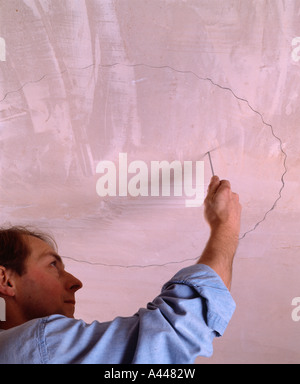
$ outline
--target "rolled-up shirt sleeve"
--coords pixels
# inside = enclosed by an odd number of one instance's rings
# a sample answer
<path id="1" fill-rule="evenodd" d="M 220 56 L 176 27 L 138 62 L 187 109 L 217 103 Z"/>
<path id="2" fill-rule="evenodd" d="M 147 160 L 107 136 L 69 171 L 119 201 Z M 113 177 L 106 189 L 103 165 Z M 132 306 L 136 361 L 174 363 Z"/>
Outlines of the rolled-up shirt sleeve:
<path id="1" fill-rule="evenodd" d="M 235 304 L 230 293 L 219 276 L 209 267 L 205 265 L 196 265 L 182 270 L 178 273 L 164 286 L 160 295 L 153 302 L 148 304 L 147 310 L 143 309 L 139 311 L 140 319 L 140 336 L 139 343 L 143 346 L 141 355 L 138 347 L 134 362 L 142 363 L 143 356 L 147 349 L 147 357 L 151 356 L 151 362 L 172 363 L 192 363 L 197 356 L 211 357 L 213 350 L 213 339 L 223 334 L 235 310 Z"/>

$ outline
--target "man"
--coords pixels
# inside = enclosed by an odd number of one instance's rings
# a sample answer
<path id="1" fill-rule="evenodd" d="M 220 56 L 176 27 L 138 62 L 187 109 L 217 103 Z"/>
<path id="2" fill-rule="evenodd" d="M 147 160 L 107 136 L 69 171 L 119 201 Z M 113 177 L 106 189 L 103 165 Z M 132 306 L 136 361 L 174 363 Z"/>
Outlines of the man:
<path id="1" fill-rule="evenodd" d="M 6 302 L 6 321 L 0 323 L 0 363 L 124 363 L 193 363 L 197 356 L 211 356 L 213 338 L 222 335 L 235 309 L 235 304 L 229 292 L 232 278 L 232 263 L 238 244 L 240 225 L 241 208 L 238 195 L 232 192 L 229 181 L 221 181 L 215 176 L 211 181 L 205 201 L 205 216 L 211 229 L 211 234 L 207 244 L 197 264 L 181 270 L 164 286 L 160 295 L 144 309 L 140 309 L 134 316 L 126 318 L 119 317 L 110 322 L 100 323 L 96 321 L 89 325 L 73 318 L 75 307 L 75 292 L 82 287 L 81 282 L 65 271 L 64 266 L 52 243 L 43 235 L 15 229 L 0 231 L 0 295 Z"/>

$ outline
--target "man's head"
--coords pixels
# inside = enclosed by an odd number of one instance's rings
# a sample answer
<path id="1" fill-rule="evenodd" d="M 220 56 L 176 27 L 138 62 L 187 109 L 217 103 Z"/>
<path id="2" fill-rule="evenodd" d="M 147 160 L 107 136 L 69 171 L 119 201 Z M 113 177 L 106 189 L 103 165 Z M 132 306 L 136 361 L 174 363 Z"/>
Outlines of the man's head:
<path id="1" fill-rule="evenodd" d="M 54 314 L 59 314 L 73 318 L 75 309 L 75 292 L 82 287 L 82 283 L 72 275 L 65 271 L 64 265 L 60 257 L 57 252 L 57 247 L 55 242 L 50 236 L 43 233 L 32 231 L 26 228 L 18 227 L 10 227 L 12 228 L 0 230 L 0 297 L 4 298 L 6 302 L 7 314 L 7 322 L 16 325 L 21 324 L 32 319 L 48 316 Z"/>

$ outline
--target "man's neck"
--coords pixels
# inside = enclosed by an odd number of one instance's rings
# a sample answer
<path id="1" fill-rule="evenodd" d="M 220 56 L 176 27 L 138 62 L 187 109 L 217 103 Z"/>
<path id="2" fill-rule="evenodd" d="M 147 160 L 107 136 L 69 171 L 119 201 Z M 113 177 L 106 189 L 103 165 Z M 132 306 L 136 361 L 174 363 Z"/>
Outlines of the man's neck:
<path id="1" fill-rule="evenodd" d="M 5 330 L 10 329 L 10 328 L 7 323 L 6 321 L 1 321 L 0 324 L 0 330 Z"/>
<path id="2" fill-rule="evenodd" d="M 5 308 L 7 309 L 6 314 L 6 321 L 0 321 L 0 329 L 5 330 L 7 330 L 21 325 L 27 322 L 27 320 L 16 310 Z"/>
<path id="3" fill-rule="evenodd" d="M 24 322 L 15 322 L 5 321 L 1 321 L 0 324 L 0 330 L 8 330 L 10 329 L 18 326 L 24 324 Z"/>

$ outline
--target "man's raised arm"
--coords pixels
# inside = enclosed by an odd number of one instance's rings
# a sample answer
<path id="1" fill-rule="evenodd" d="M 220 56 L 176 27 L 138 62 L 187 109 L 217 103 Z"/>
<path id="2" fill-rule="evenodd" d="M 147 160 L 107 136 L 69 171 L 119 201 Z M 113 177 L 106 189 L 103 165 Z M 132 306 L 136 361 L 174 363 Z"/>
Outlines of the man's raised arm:
<path id="1" fill-rule="evenodd" d="M 206 246 L 197 264 L 205 264 L 212 268 L 222 279 L 227 288 L 230 289 L 232 277 L 232 268 L 234 256 L 238 246 L 239 238 L 241 214 L 242 209 L 239 200 L 239 196 L 231 190 L 230 182 L 225 180 L 220 181 L 218 177 L 214 176 L 211 180 L 205 201 L 205 217 L 211 229 L 210 237 Z"/>

